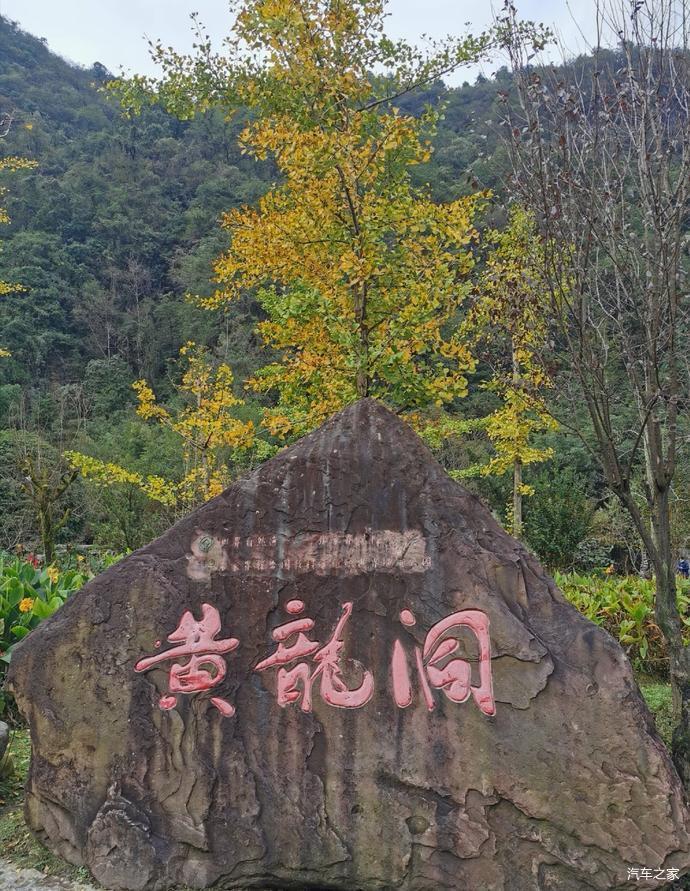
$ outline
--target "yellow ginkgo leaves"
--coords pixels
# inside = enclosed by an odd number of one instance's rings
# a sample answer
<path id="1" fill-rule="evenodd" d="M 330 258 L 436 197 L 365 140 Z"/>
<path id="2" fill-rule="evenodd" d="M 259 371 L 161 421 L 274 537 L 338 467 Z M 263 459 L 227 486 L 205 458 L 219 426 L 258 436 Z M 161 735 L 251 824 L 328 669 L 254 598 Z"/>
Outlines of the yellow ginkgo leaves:
<path id="1" fill-rule="evenodd" d="M 104 487 L 116 484 L 130 484 L 138 488 L 149 498 L 166 506 L 187 509 L 221 493 L 231 480 L 225 456 L 236 451 L 247 451 L 254 443 L 254 424 L 250 421 L 242 421 L 233 415 L 233 410 L 245 403 L 233 394 L 233 376 L 230 367 L 224 363 L 213 366 L 206 351 L 190 342 L 179 351 L 185 367 L 176 391 L 183 407 L 174 413 L 158 404 L 154 392 L 144 380 L 132 384 L 138 399 L 137 414 L 144 419 L 155 421 L 171 430 L 179 443 L 183 473 L 179 479 L 168 479 L 154 475 L 144 475 L 113 463 L 75 452 L 65 453 L 68 460 L 86 478 Z"/>

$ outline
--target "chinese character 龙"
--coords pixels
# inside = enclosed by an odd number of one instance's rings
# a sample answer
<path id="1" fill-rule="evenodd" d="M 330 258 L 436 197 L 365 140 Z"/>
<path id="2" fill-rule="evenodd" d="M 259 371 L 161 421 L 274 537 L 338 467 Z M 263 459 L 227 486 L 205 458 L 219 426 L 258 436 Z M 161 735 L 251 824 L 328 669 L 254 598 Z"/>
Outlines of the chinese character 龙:
<path id="1" fill-rule="evenodd" d="M 321 698 L 328 704 L 341 708 L 360 708 L 370 700 L 374 691 L 374 681 L 372 673 L 359 666 L 363 674 L 360 686 L 351 689 L 342 676 L 341 655 L 344 644 L 342 638 L 345 625 L 352 614 L 353 603 L 349 602 L 342 605 L 342 613 L 329 640 L 323 645 L 307 636 L 314 628 L 315 621 L 308 617 L 296 618 L 274 629 L 272 636 L 278 645 L 275 653 L 255 665 L 255 671 L 261 672 L 277 666 L 277 701 L 282 707 L 301 700 L 300 707 L 303 712 L 311 712 L 313 700 L 312 689 L 318 679 Z M 305 606 L 302 600 L 290 600 L 285 607 L 288 614 L 297 617 L 304 611 Z M 286 667 L 297 661 L 292 668 Z"/>

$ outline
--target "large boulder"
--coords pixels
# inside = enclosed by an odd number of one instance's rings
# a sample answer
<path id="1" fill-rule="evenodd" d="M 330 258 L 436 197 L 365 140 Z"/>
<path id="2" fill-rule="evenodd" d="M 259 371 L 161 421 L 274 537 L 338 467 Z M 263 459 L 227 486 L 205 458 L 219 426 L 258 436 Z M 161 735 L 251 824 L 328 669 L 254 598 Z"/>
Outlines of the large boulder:
<path id="1" fill-rule="evenodd" d="M 478 499 L 450 480 L 412 430 L 374 400 L 364 400 L 347 409 L 138 551 L 96 578 L 15 649 L 9 683 L 31 728 L 33 748 L 26 807 L 27 822 L 52 850 L 89 869 L 107 889 L 164 889 L 177 882 L 199 889 L 220 880 L 224 888 L 462 891 L 651 888 L 690 868 L 689 817 L 680 783 L 617 642 L 572 609 L 530 553 L 501 529 Z"/>

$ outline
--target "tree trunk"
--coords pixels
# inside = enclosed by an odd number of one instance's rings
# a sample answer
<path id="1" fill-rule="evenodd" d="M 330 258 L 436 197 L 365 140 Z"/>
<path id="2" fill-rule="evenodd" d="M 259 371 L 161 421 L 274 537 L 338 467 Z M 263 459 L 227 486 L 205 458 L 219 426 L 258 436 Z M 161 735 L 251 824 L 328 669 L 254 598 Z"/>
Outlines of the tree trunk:
<path id="1" fill-rule="evenodd" d="M 655 615 L 656 621 L 663 634 L 668 646 L 670 674 L 676 723 L 673 731 L 672 746 L 673 760 L 686 788 L 690 790 L 690 649 L 683 644 L 681 616 L 678 609 L 675 570 L 672 547 L 669 496 L 669 489 L 665 487 L 654 492 L 652 512 L 652 533 L 655 553 L 651 555 L 655 573 Z"/>
<path id="2" fill-rule="evenodd" d="M 513 512 L 512 533 L 514 537 L 520 539 L 522 535 L 522 463 L 520 458 L 515 458 L 513 468 Z M 520 367 L 515 339 L 513 338 L 511 343 L 512 361 L 512 378 L 514 386 L 518 389 L 521 382 Z"/>
<path id="3" fill-rule="evenodd" d="M 55 539 L 50 506 L 38 505 L 40 532 L 44 554 L 44 560 L 46 565 L 52 564 L 55 559 Z"/>
<path id="4" fill-rule="evenodd" d="M 690 790 L 690 651 L 686 646 L 671 652 L 670 661 L 670 667 L 674 705 L 676 712 L 676 719 L 672 739 L 672 757 L 677 770 L 685 786 L 686 790 Z"/>
<path id="5" fill-rule="evenodd" d="M 370 383 L 369 358 L 369 331 L 366 320 L 367 306 L 367 289 L 365 284 L 358 293 L 355 306 L 359 335 L 360 352 L 358 368 L 356 378 L 356 391 L 359 399 L 369 397 Z"/>
<path id="6" fill-rule="evenodd" d="M 522 534 L 522 462 L 517 459 L 514 463 L 513 474 L 513 506 L 512 533 L 515 538 L 521 538 Z"/>

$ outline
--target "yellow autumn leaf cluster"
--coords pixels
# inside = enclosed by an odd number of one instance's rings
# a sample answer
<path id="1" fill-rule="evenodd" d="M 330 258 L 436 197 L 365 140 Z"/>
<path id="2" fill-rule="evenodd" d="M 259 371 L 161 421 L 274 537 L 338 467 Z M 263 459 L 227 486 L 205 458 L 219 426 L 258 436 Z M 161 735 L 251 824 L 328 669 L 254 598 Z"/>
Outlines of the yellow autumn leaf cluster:
<path id="1" fill-rule="evenodd" d="M 485 419 L 483 426 L 495 450 L 495 454 L 488 463 L 481 468 L 481 475 L 501 475 L 511 469 L 517 461 L 523 466 L 544 461 L 551 457 L 553 453 L 552 448 L 538 448 L 532 444 L 533 434 L 557 429 L 558 425 L 545 409 L 542 398 L 531 396 L 524 388 L 508 386 L 501 391 L 502 405 Z"/>
<path id="2" fill-rule="evenodd" d="M 214 463 L 212 459 L 219 447 L 248 448 L 253 444 L 254 428 L 252 421 L 244 422 L 231 415 L 231 409 L 244 404 L 242 399 L 235 397 L 233 390 L 234 377 L 230 368 L 225 362 L 212 368 L 205 350 L 198 348 L 192 341 L 181 347 L 180 354 L 188 362 L 177 391 L 189 402 L 175 417 L 157 403 L 155 395 L 149 385 L 143 379 L 132 384 L 138 399 L 137 413 L 145 420 L 156 420 L 176 433 L 182 439 L 186 465 L 195 466 L 201 456 L 206 455 L 204 466 L 211 470 Z"/>
<path id="3" fill-rule="evenodd" d="M 534 446 L 534 435 L 557 429 L 558 425 L 548 412 L 545 397 L 551 384 L 544 365 L 543 349 L 548 337 L 547 285 L 542 276 L 544 247 L 536 233 L 534 218 L 523 208 L 515 204 L 510 210 L 508 224 L 504 229 L 487 233 L 486 240 L 491 245 L 475 298 L 462 326 L 467 342 L 492 346 L 496 358 L 492 377 L 484 386 L 499 396 L 500 406 L 480 422 L 494 449 L 494 455 L 486 464 L 474 469 L 482 475 L 501 475 L 515 466 L 543 462 L 552 456 L 552 449 Z M 522 485 L 520 494 L 530 494 L 529 487 Z"/>
<path id="4" fill-rule="evenodd" d="M 259 113 L 240 135 L 244 149 L 259 159 L 273 158 L 281 179 L 255 206 L 233 209 L 222 218 L 231 244 L 214 266 L 219 289 L 202 303 L 214 308 L 254 288 L 269 318 L 257 327 L 262 339 L 280 356 L 248 382 L 254 391 L 277 394 L 277 406 L 267 410 L 264 423 L 274 436 L 292 436 L 308 431 L 349 402 L 366 394 L 380 397 L 403 410 L 426 405 L 444 406 L 467 394 L 467 373 L 474 369 L 474 357 L 452 324 L 469 290 L 477 232 L 474 221 L 490 195 L 484 192 L 440 205 L 432 201 L 427 189 L 412 185 L 410 168 L 429 159 L 433 115 L 414 118 L 394 108 L 369 108 L 371 78 L 356 42 L 367 29 L 362 17 L 375 15 L 381 4 L 323 4 L 284 2 L 250 3 L 241 19 L 244 37 L 260 43 L 269 34 L 282 36 L 275 44 L 269 39 L 267 61 L 243 80 L 244 100 Z M 274 96 L 276 78 L 280 79 L 280 102 Z"/>
<path id="5" fill-rule="evenodd" d="M 139 489 L 151 499 L 172 508 L 178 501 L 177 486 L 169 481 L 155 475 L 144 475 L 130 471 L 114 463 L 101 460 L 88 455 L 73 451 L 67 451 L 63 454 L 72 467 L 78 470 L 85 479 L 95 482 L 100 486 L 106 488 L 119 484 L 127 484 L 132 485 Z"/>
<path id="6" fill-rule="evenodd" d="M 168 507 L 190 508 L 221 493 L 230 482 L 230 474 L 224 458 L 227 452 L 247 450 L 253 446 L 255 431 L 253 423 L 236 418 L 231 411 L 245 403 L 233 394 L 233 376 L 230 367 L 224 363 L 213 366 L 205 349 L 190 341 L 181 348 L 180 357 L 185 366 L 176 390 L 183 407 L 174 413 L 159 404 L 153 391 L 146 381 L 136 381 L 133 385 L 138 400 L 137 413 L 142 419 L 155 421 L 173 432 L 179 442 L 184 473 L 180 479 L 175 480 L 153 475 L 143 475 L 118 465 L 76 452 L 66 452 L 67 459 L 86 478 L 104 487 L 120 484 L 130 484 L 141 490 L 150 499 Z"/>

